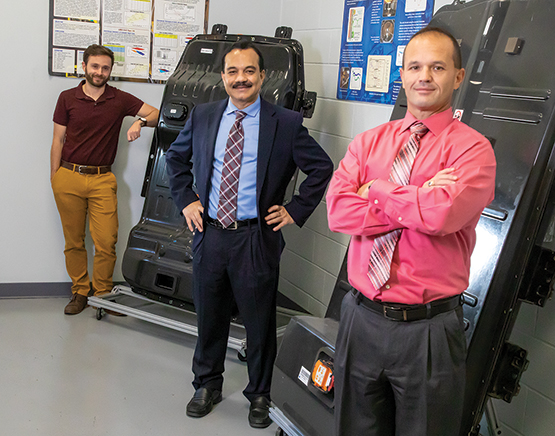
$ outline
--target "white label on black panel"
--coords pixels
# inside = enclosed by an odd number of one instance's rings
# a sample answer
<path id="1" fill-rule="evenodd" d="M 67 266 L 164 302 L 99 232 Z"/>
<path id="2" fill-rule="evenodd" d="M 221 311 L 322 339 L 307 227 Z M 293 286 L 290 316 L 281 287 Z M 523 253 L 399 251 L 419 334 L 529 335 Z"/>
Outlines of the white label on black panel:
<path id="1" fill-rule="evenodd" d="M 203 54 L 213 54 L 213 49 L 207 48 L 201 48 L 200 52 Z"/>
<path id="2" fill-rule="evenodd" d="M 302 366 L 300 372 L 298 376 L 299 380 L 308 386 L 308 384 L 310 377 L 311 374 L 309 370 Z"/>

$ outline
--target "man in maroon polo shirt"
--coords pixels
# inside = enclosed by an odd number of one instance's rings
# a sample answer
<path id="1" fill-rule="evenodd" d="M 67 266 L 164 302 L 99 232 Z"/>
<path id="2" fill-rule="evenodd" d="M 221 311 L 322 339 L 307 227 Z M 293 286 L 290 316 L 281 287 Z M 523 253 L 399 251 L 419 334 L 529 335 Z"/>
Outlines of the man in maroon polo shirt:
<path id="1" fill-rule="evenodd" d="M 62 92 L 59 97 L 53 117 L 54 125 L 51 153 L 51 183 L 62 224 L 65 241 L 66 268 L 72 281 L 72 297 L 63 313 L 70 315 L 79 313 L 86 307 L 90 286 L 87 268 L 87 254 L 85 246 L 85 229 L 87 212 L 89 216 L 89 228 L 95 246 L 92 279 L 92 288 L 96 296 L 111 291 L 112 279 L 116 258 L 115 246 L 117 239 L 118 222 L 117 211 L 117 184 L 115 176 L 111 171 L 111 166 L 115 158 L 122 121 L 127 116 L 139 116 L 127 132 L 128 141 L 133 141 L 140 137 L 141 128 L 145 126 L 155 127 L 160 111 L 130 94 L 122 91 L 107 84 L 114 63 L 114 55 L 108 48 L 95 44 L 88 47 L 84 53 L 82 67 L 85 73 L 85 79 L 76 87 Z"/>

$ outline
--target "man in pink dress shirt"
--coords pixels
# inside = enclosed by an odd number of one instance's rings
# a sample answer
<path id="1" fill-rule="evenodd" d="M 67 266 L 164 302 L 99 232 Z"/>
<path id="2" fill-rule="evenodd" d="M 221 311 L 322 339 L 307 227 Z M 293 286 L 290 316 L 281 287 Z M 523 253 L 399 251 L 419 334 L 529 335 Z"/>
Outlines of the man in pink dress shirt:
<path id="1" fill-rule="evenodd" d="M 336 381 L 335 410 L 337 435 L 416 436 L 458 436 L 464 397 L 466 345 L 460 295 L 468 287 L 470 259 L 476 240 L 475 229 L 483 209 L 493 200 L 496 162 L 491 145 L 481 134 L 453 118 L 451 103 L 453 91 L 461 85 L 465 74 L 457 41 L 442 29 L 428 27 L 415 34 L 405 49 L 401 77 L 407 98 L 408 110 L 404 119 L 389 122 L 355 137 L 332 179 L 327 196 L 328 218 L 331 230 L 352 235 L 348 256 L 348 276 L 353 289 L 343 300 L 335 360 Z M 400 149 L 409 142 L 411 126 L 419 121 L 425 125 L 407 185 L 389 181 L 393 163 Z M 385 284 L 373 285 L 369 264 L 376 238 L 400 230 Z"/>

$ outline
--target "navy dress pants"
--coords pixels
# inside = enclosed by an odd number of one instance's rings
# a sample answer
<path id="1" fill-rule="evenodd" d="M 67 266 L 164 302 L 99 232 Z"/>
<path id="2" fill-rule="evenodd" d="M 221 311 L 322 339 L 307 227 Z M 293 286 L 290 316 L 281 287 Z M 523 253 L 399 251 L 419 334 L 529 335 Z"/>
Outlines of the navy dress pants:
<path id="1" fill-rule="evenodd" d="M 198 338 L 193 360 L 194 384 L 195 389 L 202 387 L 222 390 L 224 366 L 228 339 L 233 297 L 243 320 L 247 336 L 247 361 L 249 382 L 243 393 L 251 401 L 258 396 L 270 397 L 270 389 L 273 367 L 277 349 L 276 326 L 276 299 L 279 268 L 269 266 L 265 260 L 260 245 L 260 237 L 258 225 L 251 225 L 232 230 L 219 229 L 205 224 L 203 239 L 194 253 L 193 268 L 195 310 L 198 316 Z"/>
<path id="2" fill-rule="evenodd" d="M 335 415 L 337 436 L 459 436 L 464 396 L 466 348 L 462 310 L 460 306 L 454 310 L 437 315 L 430 319 L 408 322 L 402 322 L 390 320 L 358 303 L 356 296 L 349 292 L 344 298 L 341 310 L 341 318 L 335 353 Z"/>

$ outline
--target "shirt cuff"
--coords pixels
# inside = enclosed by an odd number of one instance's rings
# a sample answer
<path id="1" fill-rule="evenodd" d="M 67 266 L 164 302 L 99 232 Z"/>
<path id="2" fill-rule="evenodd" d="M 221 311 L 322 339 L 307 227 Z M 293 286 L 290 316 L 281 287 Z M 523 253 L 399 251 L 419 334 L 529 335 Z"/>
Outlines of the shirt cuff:
<path id="1" fill-rule="evenodd" d="M 370 208 L 374 210 L 375 214 L 378 210 L 383 214 L 390 215 L 386 211 L 388 199 L 392 191 L 399 186 L 391 182 L 380 179 L 376 179 L 373 183 L 369 189 L 368 194 L 368 199 Z M 395 219 L 389 218 L 393 221 Z"/>

